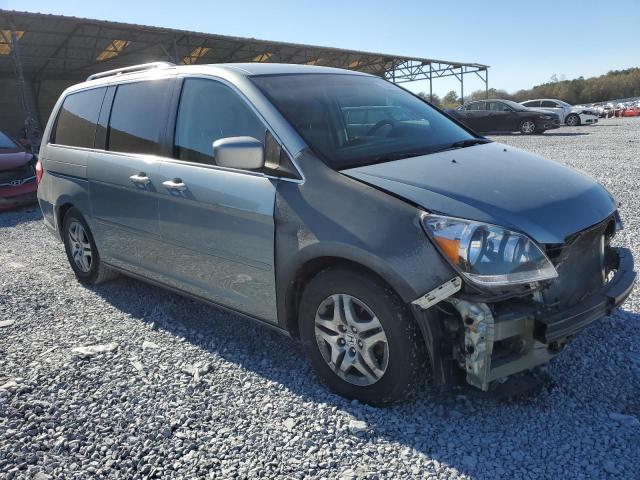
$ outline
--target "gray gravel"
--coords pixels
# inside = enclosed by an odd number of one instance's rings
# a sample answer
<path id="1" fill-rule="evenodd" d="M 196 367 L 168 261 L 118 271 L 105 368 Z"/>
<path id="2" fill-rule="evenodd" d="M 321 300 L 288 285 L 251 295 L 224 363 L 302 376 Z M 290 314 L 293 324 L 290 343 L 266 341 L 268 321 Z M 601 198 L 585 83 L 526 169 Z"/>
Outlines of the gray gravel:
<path id="1" fill-rule="evenodd" d="M 585 330 L 559 358 L 546 368 L 547 388 L 527 399 L 503 401 L 459 395 L 435 396 L 423 389 L 414 402 L 381 410 L 346 401 L 317 384 L 296 342 L 233 316 L 126 277 L 89 290 L 76 283 L 60 245 L 44 230 L 38 210 L 24 210 L 0 216 L 0 478 L 196 478 L 260 477 L 267 478 L 456 478 L 504 479 L 573 478 L 637 478 L 640 465 L 640 297 L 636 290 L 622 310 Z M 586 171 L 607 186 L 622 203 L 626 229 L 621 241 L 631 246 L 639 259 L 640 199 L 640 119 L 610 119 L 594 127 L 564 128 L 538 136 L 495 136 L 498 141 L 535 152 Z"/>

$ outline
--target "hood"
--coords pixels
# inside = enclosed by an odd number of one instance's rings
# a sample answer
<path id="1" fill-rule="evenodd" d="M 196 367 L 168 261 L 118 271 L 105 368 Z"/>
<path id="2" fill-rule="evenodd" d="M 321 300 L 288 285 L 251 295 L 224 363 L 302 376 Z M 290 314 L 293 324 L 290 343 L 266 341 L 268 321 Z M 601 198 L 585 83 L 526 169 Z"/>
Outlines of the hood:
<path id="1" fill-rule="evenodd" d="M 568 236 L 604 220 L 616 210 L 616 203 L 606 189 L 589 177 L 577 171 L 518 149 L 497 143 L 491 143 L 444 152 L 344 170 L 344 174 L 403 198 L 432 212 L 495 224 L 526 233 L 539 243 L 563 243 Z"/>
<path id="2" fill-rule="evenodd" d="M 0 150 L 0 171 L 14 169 L 24 165 L 28 163 L 33 157 L 33 155 L 27 152 L 23 151 L 15 151 L 11 150 L 7 151 Z"/>

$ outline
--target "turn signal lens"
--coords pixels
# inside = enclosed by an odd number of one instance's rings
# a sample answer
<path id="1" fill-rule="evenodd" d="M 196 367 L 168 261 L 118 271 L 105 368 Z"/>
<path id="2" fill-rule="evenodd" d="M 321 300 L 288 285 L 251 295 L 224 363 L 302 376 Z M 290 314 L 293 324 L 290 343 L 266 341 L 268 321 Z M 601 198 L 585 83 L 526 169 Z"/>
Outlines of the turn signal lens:
<path id="1" fill-rule="evenodd" d="M 448 238 L 442 237 L 435 237 L 435 239 L 445 255 L 456 265 L 459 261 L 459 252 L 460 242 L 457 240 L 453 240 Z"/>

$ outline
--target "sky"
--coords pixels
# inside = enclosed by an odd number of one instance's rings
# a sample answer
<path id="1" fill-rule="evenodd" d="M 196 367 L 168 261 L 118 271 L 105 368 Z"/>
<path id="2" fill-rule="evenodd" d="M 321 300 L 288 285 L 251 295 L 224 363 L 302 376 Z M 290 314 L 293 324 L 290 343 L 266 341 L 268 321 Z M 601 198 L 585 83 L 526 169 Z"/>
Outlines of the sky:
<path id="1" fill-rule="evenodd" d="M 221 34 L 352 49 L 461 62 L 474 62 L 489 65 L 489 86 L 511 92 L 546 82 L 554 75 L 568 79 L 601 75 L 611 70 L 640 66 L 640 0 L 538 0 L 534 2 L 450 0 L 437 2 L 410 0 L 274 0 L 182 1 L 114 0 L 105 1 L 77 0 L 0 0 L 0 8 L 5 9 L 67 15 Z M 442 95 L 460 86 L 455 79 L 438 79 L 433 82 L 434 93 Z M 484 87 L 480 80 L 470 75 L 465 78 L 465 93 Z M 404 85 L 417 92 L 428 90 L 427 82 L 414 82 Z"/>

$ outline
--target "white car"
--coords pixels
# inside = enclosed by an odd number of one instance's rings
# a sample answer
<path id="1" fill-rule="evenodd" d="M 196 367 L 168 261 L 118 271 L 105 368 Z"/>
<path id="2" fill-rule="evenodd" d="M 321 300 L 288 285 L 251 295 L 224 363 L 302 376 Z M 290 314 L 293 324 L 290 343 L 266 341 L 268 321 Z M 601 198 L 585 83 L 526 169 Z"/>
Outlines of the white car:
<path id="1" fill-rule="evenodd" d="M 570 126 L 577 126 L 587 124 L 594 124 L 598 122 L 598 114 L 592 109 L 575 107 L 561 100 L 553 99 L 537 99 L 525 101 L 520 103 L 525 107 L 538 110 L 548 110 L 556 114 L 560 117 L 560 122 Z"/>

